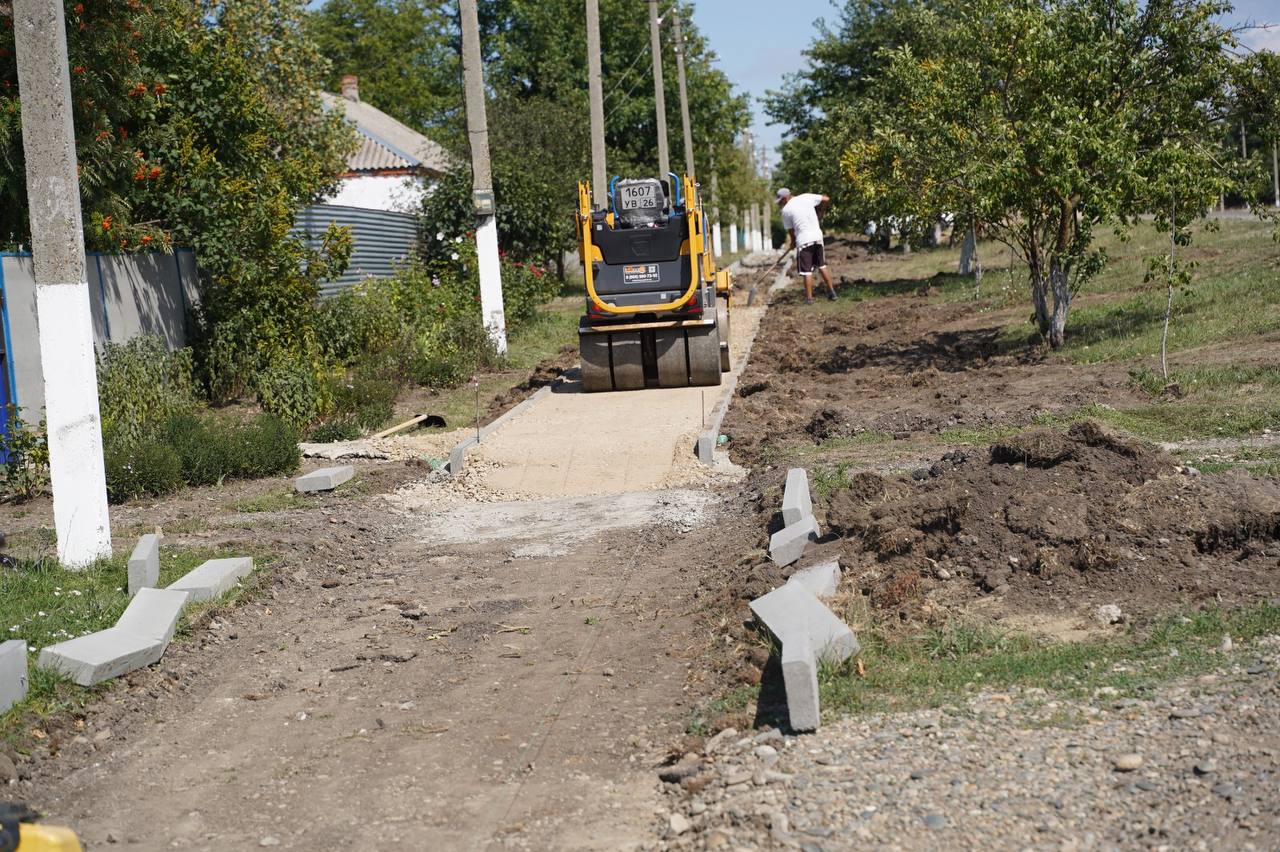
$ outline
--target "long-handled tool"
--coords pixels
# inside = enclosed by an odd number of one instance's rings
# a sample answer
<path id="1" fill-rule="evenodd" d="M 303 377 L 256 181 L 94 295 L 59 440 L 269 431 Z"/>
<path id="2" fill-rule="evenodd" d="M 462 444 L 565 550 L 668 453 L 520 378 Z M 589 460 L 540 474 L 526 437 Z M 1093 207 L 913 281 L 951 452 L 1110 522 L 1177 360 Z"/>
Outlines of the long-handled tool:
<path id="1" fill-rule="evenodd" d="M 794 247 L 789 247 L 766 270 L 753 281 L 748 291 L 748 297 L 747 304 L 751 305 L 754 301 L 756 290 L 760 283 L 773 273 L 782 262 L 792 251 Z"/>

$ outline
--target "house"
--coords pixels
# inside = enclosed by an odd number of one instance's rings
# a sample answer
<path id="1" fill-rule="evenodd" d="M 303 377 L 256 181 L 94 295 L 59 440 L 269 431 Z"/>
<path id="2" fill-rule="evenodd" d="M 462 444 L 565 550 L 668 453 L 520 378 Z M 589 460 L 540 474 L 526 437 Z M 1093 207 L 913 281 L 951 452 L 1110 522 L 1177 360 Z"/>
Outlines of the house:
<path id="1" fill-rule="evenodd" d="M 341 96 L 321 92 L 325 110 L 341 110 L 358 134 L 359 146 L 348 158 L 346 172 L 341 175 L 338 191 L 323 202 L 300 210 L 293 231 L 304 235 L 308 243 L 317 248 L 330 222 L 351 228 L 354 250 L 349 268 L 343 276 L 322 286 L 322 293 L 327 296 L 368 277 L 390 276 L 396 264 L 411 255 L 417 236 L 417 214 L 424 196 L 451 165 L 449 156 L 442 146 L 360 99 L 357 76 L 344 76 Z"/>

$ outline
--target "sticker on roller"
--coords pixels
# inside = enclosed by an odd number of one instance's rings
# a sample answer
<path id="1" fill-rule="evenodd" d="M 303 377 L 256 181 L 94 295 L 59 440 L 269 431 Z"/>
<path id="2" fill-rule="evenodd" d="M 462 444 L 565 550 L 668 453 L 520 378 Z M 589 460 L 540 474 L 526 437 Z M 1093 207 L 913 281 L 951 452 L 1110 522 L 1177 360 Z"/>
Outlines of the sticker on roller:
<path id="1" fill-rule="evenodd" d="M 656 283 L 660 281 L 659 268 L 657 264 L 646 264 L 642 265 L 628 265 L 623 268 L 623 283 Z"/>

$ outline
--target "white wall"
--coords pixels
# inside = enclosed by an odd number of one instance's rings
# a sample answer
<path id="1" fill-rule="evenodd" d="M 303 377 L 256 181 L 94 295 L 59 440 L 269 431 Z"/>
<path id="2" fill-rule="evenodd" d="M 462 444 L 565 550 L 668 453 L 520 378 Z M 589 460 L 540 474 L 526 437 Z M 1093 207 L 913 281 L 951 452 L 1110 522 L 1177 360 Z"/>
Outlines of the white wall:
<path id="1" fill-rule="evenodd" d="M 398 212 L 418 212 L 427 189 L 422 178 L 401 176 L 359 176 L 343 179 L 336 194 L 324 203 L 335 205 L 365 209 Z"/>

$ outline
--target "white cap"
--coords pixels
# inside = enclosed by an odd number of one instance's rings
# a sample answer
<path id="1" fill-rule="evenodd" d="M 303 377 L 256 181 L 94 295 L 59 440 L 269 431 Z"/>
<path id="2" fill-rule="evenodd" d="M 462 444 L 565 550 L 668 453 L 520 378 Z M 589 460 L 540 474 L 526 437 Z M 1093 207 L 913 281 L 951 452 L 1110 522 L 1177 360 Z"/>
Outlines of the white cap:
<path id="1" fill-rule="evenodd" d="M 787 198 L 791 197 L 791 191 L 787 188 L 780 188 L 776 194 L 776 201 L 780 202 Z"/>

